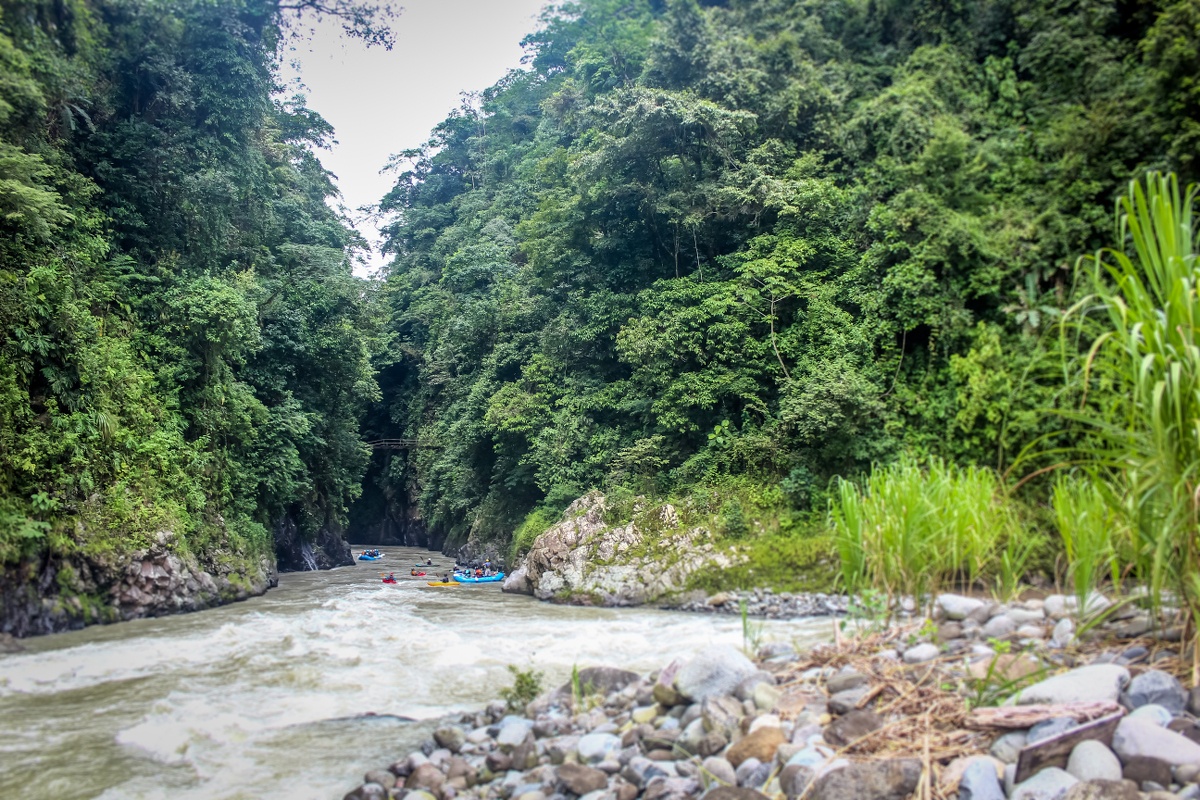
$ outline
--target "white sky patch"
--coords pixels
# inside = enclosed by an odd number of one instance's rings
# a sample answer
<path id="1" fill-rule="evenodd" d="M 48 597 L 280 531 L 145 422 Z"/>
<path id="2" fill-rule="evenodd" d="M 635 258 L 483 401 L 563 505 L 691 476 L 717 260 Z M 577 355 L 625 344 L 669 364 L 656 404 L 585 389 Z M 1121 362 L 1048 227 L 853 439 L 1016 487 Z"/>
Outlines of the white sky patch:
<path id="1" fill-rule="evenodd" d="M 391 52 L 347 39 L 336 24 L 322 24 L 310 42 L 298 42 L 286 60 L 297 60 L 309 105 L 335 127 L 338 144 L 318 154 L 324 166 L 336 175 L 342 201 L 374 248 L 379 245 L 379 234 L 372 221 L 364 220 L 356 209 L 376 204 L 394 184 L 395 175 L 380 174 L 390 155 L 422 145 L 435 125 L 461 104 L 460 94 L 483 90 L 520 65 L 522 37 L 535 30 L 545 0 L 402 0 L 403 11 L 393 25 L 398 43 Z M 369 271 L 377 270 L 385 262 L 377 250 L 369 256 Z"/>

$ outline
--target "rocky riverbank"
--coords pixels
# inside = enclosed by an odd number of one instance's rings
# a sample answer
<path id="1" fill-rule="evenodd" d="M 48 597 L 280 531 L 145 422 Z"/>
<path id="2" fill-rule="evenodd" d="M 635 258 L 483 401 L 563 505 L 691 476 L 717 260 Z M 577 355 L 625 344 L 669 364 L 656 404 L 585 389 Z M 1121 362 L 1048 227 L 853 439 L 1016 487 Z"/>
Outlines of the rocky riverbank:
<path id="1" fill-rule="evenodd" d="M 815 617 L 847 614 L 851 610 L 850 596 L 821 593 L 777 593 L 770 589 L 760 589 L 749 591 L 722 592 L 709 596 L 702 596 L 674 605 L 663 606 L 669 609 L 697 613 L 724 614 L 737 615 L 744 614 L 751 617 L 773 619 L 794 619 L 804 617 Z"/>
<path id="2" fill-rule="evenodd" d="M 153 546 L 126 553 L 100 556 L 40 557 L 4 566 L 0 573 L 0 632 L 19 637 L 52 633 L 105 623 L 200 610 L 258 595 L 278 584 L 274 560 L 268 557 L 236 559 L 229 554 L 206 563 L 188 553 L 175 551 L 170 533 L 162 533 Z"/>
<path id="3" fill-rule="evenodd" d="M 561 687 L 514 711 L 497 700 L 481 711 L 444 722 L 421 749 L 367 775 L 345 800 L 455 800 L 636 800 L 767 800 L 902 800 L 909 797 L 972 800 L 1192 800 L 1200 797 L 1200 689 L 1180 683 L 1179 630 L 1158 624 L 1145 611 L 1098 596 L 1088 599 L 1086 614 L 1108 611 L 1109 620 L 1077 636 L 1075 599 L 1061 596 L 1007 605 L 943 594 L 931 620 L 888 628 L 869 621 L 850 637 L 802 654 L 783 641 L 760 647 L 753 661 L 733 648 L 717 647 L 673 662 L 646 676 L 604 666 L 582 670 L 574 684 Z"/>

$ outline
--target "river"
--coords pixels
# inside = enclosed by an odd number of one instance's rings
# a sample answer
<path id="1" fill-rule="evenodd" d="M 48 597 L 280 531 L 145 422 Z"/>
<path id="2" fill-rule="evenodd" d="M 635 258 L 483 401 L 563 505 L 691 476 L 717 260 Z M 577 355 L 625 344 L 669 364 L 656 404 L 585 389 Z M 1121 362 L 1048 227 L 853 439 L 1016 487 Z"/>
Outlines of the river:
<path id="1" fill-rule="evenodd" d="M 272 798 L 338 800 L 370 769 L 382 767 L 417 747 L 439 716 L 480 707 L 512 683 L 507 664 L 543 671 L 546 688 L 563 683 L 574 665 L 614 665 L 646 672 L 716 641 L 743 646 L 741 619 L 644 609 L 605 609 L 557 606 L 501 593 L 497 584 L 437 589 L 407 575 L 412 562 L 429 557 L 446 568 L 446 557 L 411 548 L 384 548 L 384 561 L 327 571 L 283 574 L 277 587 L 261 597 L 204 612 L 128 622 L 24 640 L 25 652 L 0 656 L 0 797 L 207 800 Z M 829 619 L 765 623 L 761 632 L 764 641 L 781 640 L 806 645 L 829 636 Z M 397 570 L 401 585 L 382 585 L 380 569 Z"/>

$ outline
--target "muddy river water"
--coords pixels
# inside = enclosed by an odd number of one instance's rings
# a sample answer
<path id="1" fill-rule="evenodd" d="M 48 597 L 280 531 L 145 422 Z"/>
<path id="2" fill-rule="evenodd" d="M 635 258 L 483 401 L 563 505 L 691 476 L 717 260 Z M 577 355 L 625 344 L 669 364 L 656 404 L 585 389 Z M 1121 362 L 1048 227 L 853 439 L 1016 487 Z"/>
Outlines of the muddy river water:
<path id="1" fill-rule="evenodd" d="M 744 645 L 741 619 L 644 609 L 603 609 L 557 606 L 501 593 L 497 584 L 436 589 L 407 574 L 417 558 L 448 566 L 445 556 L 409 548 L 384 548 L 385 560 L 331 571 L 284 574 L 278 587 L 262 597 L 205 612 L 105 626 L 25 640 L 25 652 L 0 656 L 0 798 L 204 799 L 320 798 L 338 800 L 370 769 L 382 767 L 419 745 L 438 717 L 480 707 L 512 682 L 506 664 L 543 671 L 547 687 L 565 682 L 573 666 L 614 665 L 645 672 L 715 642 Z M 807 645 L 829 635 L 828 619 L 766 623 L 761 638 Z M 402 581 L 396 586 L 380 583 L 380 570 L 395 570 Z"/>

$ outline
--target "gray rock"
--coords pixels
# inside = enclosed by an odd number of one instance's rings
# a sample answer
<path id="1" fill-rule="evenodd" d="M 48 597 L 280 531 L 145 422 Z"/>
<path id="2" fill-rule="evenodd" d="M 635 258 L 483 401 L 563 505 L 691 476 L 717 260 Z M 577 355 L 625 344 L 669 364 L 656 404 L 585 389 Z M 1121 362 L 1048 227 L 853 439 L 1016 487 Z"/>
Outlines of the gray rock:
<path id="1" fill-rule="evenodd" d="M 1154 629 L 1154 621 L 1147 615 L 1140 615 L 1118 624 L 1112 625 L 1112 631 L 1118 638 L 1125 639 L 1130 639 L 1140 637 Z"/>
<path id="2" fill-rule="evenodd" d="M 677 777 L 655 778 L 648 783 L 642 795 L 643 800 L 690 800 L 699 794 L 700 786 L 694 779 Z"/>
<path id="3" fill-rule="evenodd" d="M 930 643 L 923 643 L 907 648 L 903 655 L 903 661 L 908 664 L 916 664 L 931 661 L 939 656 L 940 650 L 937 645 Z"/>
<path id="4" fill-rule="evenodd" d="M 856 688 L 840 692 L 830 697 L 827 703 L 828 710 L 834 714 L 844 714 L 856 708 L 859 701 L 866 695 L 869 690 L 867 686 L 861 686 Z"/>
<path id="5" fill-rule="evenodd" d="M 1142 800 L 1142 796 L 1136 785 L 1128 781 L 1105 781 L 1098 780 L 1078 783 L 1069 790 L 1065 800 Z"/>
<path id="6" fill-rule="evenodd" d="M 504 579 L 501 585 L 501 592 L 527 595 L 533 595 L 534 591 L 525 566 L 521 566 L 515 570 Z"/>
<path id="7" fill-rule="evenodd" d="M 1051 645 L 1057 648 L 1063 648 L 1067 647 L 1073 643 L 1075 639 L 1075 627 L 1073 622 L 1068 618 L 1063 618 L 1056 623 L 1053 629 L 1051 637 Z"/>
<path id="8" fill-rule="evenodd" d="M 703 651 L 680 668 L 675 677 L 674 687 L 684 697 L 695 701 L 699 701 L 730 694 L 740 682 L 757 671 L 757 667 L 743 654 L 732 646 L 721 645 L 711 647 Z"/>
<path id="9" fill-rule="evenodd" d="M 588 764 L 595 764 L 603 761 L 605 757 L 620 750 L 621 746 L 620 740 L 617 736 L 607 733 L 590 733 L 580 738 L 577 750 L 581 761 Z"/>
<path id="10" fill-rule="evenodd" d="M 1189 764 L 1177 767 L 1173 772 L 1174 776 L 1176 782 L 1182 784 L 1196 783 L 1198 778 L 1200 778 L 1200 764 Z"/>
<path id="11" fill-rule="evenodd" d="M 1079 726 L 1079 723 L 1072 718 L 1066 717 L 1057 717 L 1038 723 L 1028 730 L 1027 744 L 1032 744 L 1050 738 Z"/>
<path id="12" fill-rule="evenodd" d="M 557 767 L 556 774 L 558 780 L 568 792 L 578 795 L 584 795 L 607 787 L 608 777 L 604 772 L 584 765 L 567 763 Z"/>
<path id="13" fill-rule="evenodd" d="M 803 795 L 815 776 L 814 768 L 797 765 L 787 765 L 781 771 L 779 779 L 780 787 L 789 800 Z"/>
<path id="14" fill-rule="evenodd" d="M 714 783 L 731 786 L 736 784 L 736 774 L 732 765 L 725 759 L 719 757 L 711 756 L 704 759 L 701 769 L 701 775 L 709 785 Z"/>
<path id="15" fill-rule="evenodd" d="M 1019 625 L 1033 624 L 1035 623 L 1039 624 L 1043 622 L 1046 616 L 1044 611 L 1040 609 L 1033 610 L 1020 608 L 1011 608 L 1005 612 L 1005 615 Z"/>
<path id="16" fill-rule="evenodd" d="M 704 739 L 708 732 L 703 719 L 696 719 L 687 725 L 678 736 L 675 743 L 686 751 L 693 754 L 698 754 L 701 741 Z"/>
<path id="17" fill-rule="evenodd" d="M 466 742 L 466 734 L 461 728 L 454 726 L 444 726 L 437 729 L 433 732 L 433 737 L 439 746 L 447 749 L 453 753 L 458 753 Z"/>
<path id="18" fill-rule="evenodd" d="M 817 746 L 809 746 L 793 754 L 787 762 L 787 766 L 803 766 L 818 770 L 825 766 L 833 754 L 833 751 Z"/>
<path id="19" fill-rule="evenodd" d="M 706 730 L 719 732 L 730 740 L 740 728 L 740 723 L 745 714 L 744 706 L 733 698 L 728 696 L 711 698 L 701 703 L 701 716 Z"/>
<path id="20" fill-rule="evenodd" d="M 849 671 L 845 672 L 841 672 L 829 678 L 826 684 L 826 689 L 831 695 L 844 691 L 857 688 L 866 684 L 868 680 L 867 676 L 855 671 Z"/>
<path id="21" fill-rule="evenodd" d="M 378 784 L 385 789 L 392 789 L 396 784 L 396 776 L 386 770 L 373 770 L 366 773 L 364 777 L 364 784 Z"/>
<path id="22" fill-rule="evenodd" d="M 1171 768 L 1169 764 L 1156 758 L 1148 757 L 1136 757 L 1126 760 L 1123 766 L 1123 775 L 1125 779 L 1143 786 L 1147 783 L 1153 783 L 1160 787 L 1171 783 L 1172 779 Z M 1144 791 L 1153 791 L 1148 789 L 1143 788 Z"/>
<path id="23" fill-rule="evenodd" d="M 1123 667 L 1111 664 L 1093 664 L 1051 677 L 1024 689 L 1016 697 L 1017 705 L 1103 701 L 1116 702 L 1122 689 L 1128 684 L 1130 678 L 1129 671 Z"/>
<path id="24" fill-rule="evenodd" d="M 981 600 L 954 594 L 941 594 L 937 599 L 937 603 L 945 617 L 952 620 L 964 620 L 974 612 L 984 607 L 985 602 Z"/>
<path id="25" fill-rule="evenodd" d="M 823 772 L 816 778 L 809 795 L 812 800 L 848 800 L 855 797 L 864 800 L 904 800 L 916 789 L 921 773 L 921 761 L 914 758 L 901 758 L 858 763 L 850 763 Z"/>
<path id="26" fill-rule="evenodd" d="M 653 778 L 661 778 L 670 777 L 672 773 L 667 770 L 661 762 L 657 762 L 642 756 L 632 757 L 621 771 L 621 777 L 638 788 L 643 789 Z"/>
<path id="27" fill-rule="evenodd" d="M 1135 708 L 1128 716 L 1131 718 L 1142 719 L 1146 719 L 1162 727 L 1167 727 L 1173 721 L 1173 716 L 1170 711 L 1158 704 L 1151 703 Z"/>
<path id="28" fill-rule="evenodd" d="M 353 793 L 346 797 L 353 797 L 357 800 L 388 800 L 388 790 L 378 783 L 370 782 L 362 785 Z"/>
<path id="29" fill-rule="evenodd" d="M 758 710 L 765 711 L 770 711 L 776 707 L 783 694 L 781 690 L 773 683 L 767 683 L 763 682 L 756 685 L 751 699 Z"/>
<path id="30" fill-rule="evenodd" d="M 1020 750 L 1028 744 L 1028 737 L 1026 731 L 1013 731 L 997 738 L 990 749 L 990 753 L 999 760 L 1007 764 L 1015 764 L 1018 758 Z"/>
<path id="31" fill-rule="evenodd" d="M 1077 606 L 1077 599 L 1073 597 L 1069 597 L 1059 594 L 1055 594 L 1045 598 L 1043 602 L 1043 610 L 1046 615 L 1052 619 L 1058 620 L 1065 618 L 1074 611 Z"/>
<path id="32" fill-rule="evenodd" d="M 1188 700 L 1188 695 L 1178 680 L 1169 674 L 1158 670 L 1149 670 L 1138 675 L 1132 679 L 1126 691 L 1126 698 L 1130 707 L 1135 709 L 1151 703 L 1163 706 L 1175 717 L 1183 712 Z"/>
<path id="33" fill-rule="evenodd" d="M 771 763 L 764 764 L 755 758 L 749 758 L 744 761 L 736 768 L 735 773 L 737 785 L 744 787 L 758 789 L 766 783 L 772 771 Z"/>
<path id="34" fill-rule="evenodd" d="M 1155 758 L 1173 766 L 1200 763 L 1200 745 L 1175 732 L 1161 727 L 1149 720 L 1128 717 L 1121 720 L 1114 734 L 1112 747 L 1123 762 L 1128 763 L 1130 759 L 1137 757 Z"/>
<path id="35" fill-rule="evenodd" d="M 1016 636 L 1022 640 L 1040 640 L 1044 638 L 1045 634 L 1044 628 L 1040 625 L 1034 624 L 1028 624 L 1019 626 L 1016 632 Z"/>
<path id="36" fill-rule="evenodd" d="M 765 795 L 755 790 L 737 787 L 727 787 L 721 786 L 710 789 L 703 795 L 701 800 L 768 800 Z"/>
<path id="37" fill-rule="evenodd" d="M 1054 767 L 1044 769 L 1025 781 L 1015 785 L 1008 800 L 1065 800 L 1068 792 L 1079 781 L 1064 770 Z"/>
<path id="38" fill-rule="evenodd" d="M 1068 773 L 1081 781 L 1103 780 L 1118 781 L 1122 779 L 1122 767 L 1116 755 L 1101 742 L 1093 740 L 1080 742 L 1071 752 L 1066 769 Z"/>
<path id="39" fill-rule="evenodd" d="M 1018 626 L 1017 623 L 1006 615 L 999 615 L 987 621 L 983 628 L 984 637 L 1002 639 L 1012 635 L 1016 632 Z"/>
<path id="40" fill-rule="evenodd" d="M 500 730 L 495 739 L 497 745 L 501 752 L 509 754 L 532 736 L 530 729 L 520 725 L 507 725 Z"/>
<path id="41" fill-rule="evenodd" d="M 824 730 L 824 737 L 826 741 L 835 746 L 842 747 L 882 727 L 884 721 L 873 711 L 863 709 L 851 711 L 835 720 Z"/>
<path id="42" fill-rule="evenodd" d="M 1189 690 L 1187 708 L 1188 712 L 1194 716 L 1200 717 L 1200 686 L 1196 686 Z"/>
<path id="43" fill-rule="evenodd" d="M 760 670 L 754 673 L 740 682 L 735 688 L 733 692 L 733 696 L 740 700 L 753 699 L 755 690 L 758 685 L 765 683 L 774 686 L 775 682 L 774 676 L 770 673 Z"/>
<path id="44" fill-rule="evenodd" d="M 1004 800 L 1005 795 L 992 763 L 983 758 L 975 760 L 967 766 L 960 781 L 958 800 Z"/>

